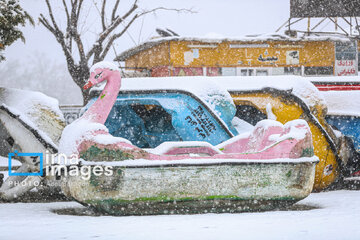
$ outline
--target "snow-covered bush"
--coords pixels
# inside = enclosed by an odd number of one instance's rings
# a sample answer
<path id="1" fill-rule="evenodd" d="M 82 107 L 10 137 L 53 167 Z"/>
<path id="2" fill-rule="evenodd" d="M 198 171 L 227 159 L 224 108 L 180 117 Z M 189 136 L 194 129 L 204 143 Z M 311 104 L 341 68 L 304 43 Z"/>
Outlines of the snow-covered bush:
<path id="1" fill-rule="evenodd" d="M 17 26 L 25 26 L 27 20 L 34 26 L 34 22 L 30 15 L 25 11 L 21 7 L 18 0 L 0 0 L 0 62 L 6 58 L 2 54 L 2 50 L 4 50 L 6 46 L 10 45 L 19 38 L 23 41 L 25 41 L 23 34 Z"/>

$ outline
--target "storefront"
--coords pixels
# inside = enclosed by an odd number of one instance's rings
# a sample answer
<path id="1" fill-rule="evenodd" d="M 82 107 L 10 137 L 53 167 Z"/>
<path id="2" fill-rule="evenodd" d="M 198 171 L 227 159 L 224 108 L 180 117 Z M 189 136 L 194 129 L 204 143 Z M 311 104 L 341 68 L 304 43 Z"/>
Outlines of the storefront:
<path id="1" fill-rule="evenodd" d="M 152 77 L 171 76 L 254 76 L 281 75 L 324 76 L 337 75 L 335 76 L 358 75 L 358 45 L 356 41 L 343 36 L 317 36 L 294 38 L 284 35 L 266 35 L 264 36 L 255 36 L 236 39 L 219 39 L 185 38 L 177 37 L 154 40 L 128 50 L 119 55 L 115 60 L 124 61 L 126 67 L 140 71 L 147 70 Z"/>

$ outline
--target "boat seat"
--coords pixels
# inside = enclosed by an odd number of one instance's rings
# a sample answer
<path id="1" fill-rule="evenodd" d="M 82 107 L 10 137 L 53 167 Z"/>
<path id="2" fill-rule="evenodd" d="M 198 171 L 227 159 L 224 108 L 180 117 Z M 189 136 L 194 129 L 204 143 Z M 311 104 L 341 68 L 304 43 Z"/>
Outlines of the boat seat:
<path id="1" fill-rule="evenodd" d="M 186 155 L 195 154 L 201 156 L 212 156 L 218 154 L 222 154 L 222 152 L 208 142 L 192 141 L 182 141 L 180 142 L 165 142 L 160 145 L 151 151 L 153 153 L 161 155 Z"/>
<path id="2" fill-rule="evenodd" d="M 151 146 L 149 144 L 144 137 L 145 133 L 145 127 L 143 122 L 141 118 L 132 110 L 130 106 L 126 105 L 115 105 L 112 109 L 107 120 L 105 124 L 108 128 L 111 135 L 124 138 L 128 140 L 133 144 L 141 148 L 147 148 Z"/>

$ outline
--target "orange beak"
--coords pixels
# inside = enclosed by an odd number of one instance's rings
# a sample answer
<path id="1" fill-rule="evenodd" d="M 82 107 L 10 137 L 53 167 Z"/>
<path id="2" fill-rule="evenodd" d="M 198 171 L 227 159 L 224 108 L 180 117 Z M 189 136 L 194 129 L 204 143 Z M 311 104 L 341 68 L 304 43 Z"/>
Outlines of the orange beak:
<path id="1" fill-rule="evenodd" d="M 83 89 L 86 89 L 84 90 L 88 89 L 94 85 L 94 84 L 89 81 L 83 86 Z"/>

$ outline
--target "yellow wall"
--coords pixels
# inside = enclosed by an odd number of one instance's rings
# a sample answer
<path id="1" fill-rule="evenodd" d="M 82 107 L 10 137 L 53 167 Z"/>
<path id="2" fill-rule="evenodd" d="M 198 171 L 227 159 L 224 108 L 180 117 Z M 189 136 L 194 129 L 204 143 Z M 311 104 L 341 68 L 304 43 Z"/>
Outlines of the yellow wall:
<path id="1" fill-rule="evenodd" d="M 173 66 L 178 67 L 192 67 L 213 66 L 217 66 L 219 61 L 219 55 L 220 49 L 218 48 L 196 48 L 199 49 L 199 58 L 194 58 L 192 62 L 190 64 L 186 65 L 184 56 L 185 52 L 193 51 L 192 50 L 192 48 L 189 48 L 188 45 L 218 45 L 216 44 L 197 42 L 191 42 L 180 41 L 176 42 L 171 42 L 171 61 Z"/>
<path id="2" fill-rule="evenodd" d="M 159 45 L 143 51 L 139 53 L 134 55 L 128 59 L 126 61 L 126 67 L 152 68 L 153 67 L 160 66 L 169 65 L 169 44 L 170 43 L 166 42 Z"/>
<path id="3" fill-rule="evenodd" d="M 289 66 L 298 67 L 302 65 L 307 66 L 334 66 L 334 42 L 324 41 L 306 41 L 300 42 L 278 41 L 256 42 L 239 42 L 239 41 L 216 43 L 208 43 L 192 41 L 169 41 L 161 44 L 157 46 L 143 51 L 129 58 L 126 62 L 126 67 L 142 67 L 151 68 L 157 66 L 190 67 L 280 67 Z M 299 51 L 299 64 L 288 64 L 286 60 L 286 51 Z M 268 44 L 270 47 L 252 48 L 230 48 L 230 44 Z M 186 62 L 184 56 L 186 53 L 192 55 L 193 49 L 198 49 L 200 57 L 191 59 Z M 216 48 L 190 48 L 189 45 L 216 45 Z M 275 61 L 258 61 L 261 54 L 263 58 L 274 57 L 279 58 Z M 169 44 L 170 46 L 170 62 L 169 59 Z"/>
<path id="4" fill-rule="evenodd" d="M 305 45 L 303 54 L 300 54 L 301 59 L 301 63 L 305 66 L 334 66 L 335 58 L 335 44 L 334 42 L 324 41 L 320 42 L 320 41 L 312 42 L 305 42 Z"/>
<path id="5" fill-rule="evenodd" d="M 267 48 L 230 48 L 230 44 L 264 44 L 265 42 L 244 43 L 236 42 L 224 42 L 219 44 L 195 42 L 188 42 L 183 41 L 179 42 L 171 42 L 171 61 L 174 66 L 183 67 L 181 66 L 196 67 L 208 66 L 217 67 L 251 67 L 292 66 L 333 66 L 334 62 L 334 42 L 304 42 L 300 43 L 296 42 L 266 42 L 270 46 Z M 190 64 L 186 65 L 185 66 L 184 53 L 193 50 L 187 46 L 192 44 L 193 45 L 217 45 L 217 48 L 199 48 L 199 58 L 194 58 Z M 286 51 L 299 51 L 299 64 L 287 64 L 286 59 Z M 259 61 L 258 59 L 261 54 L 263 58 L 270 57 L 275 57 L 279 59 L 275 61 Z"/>

